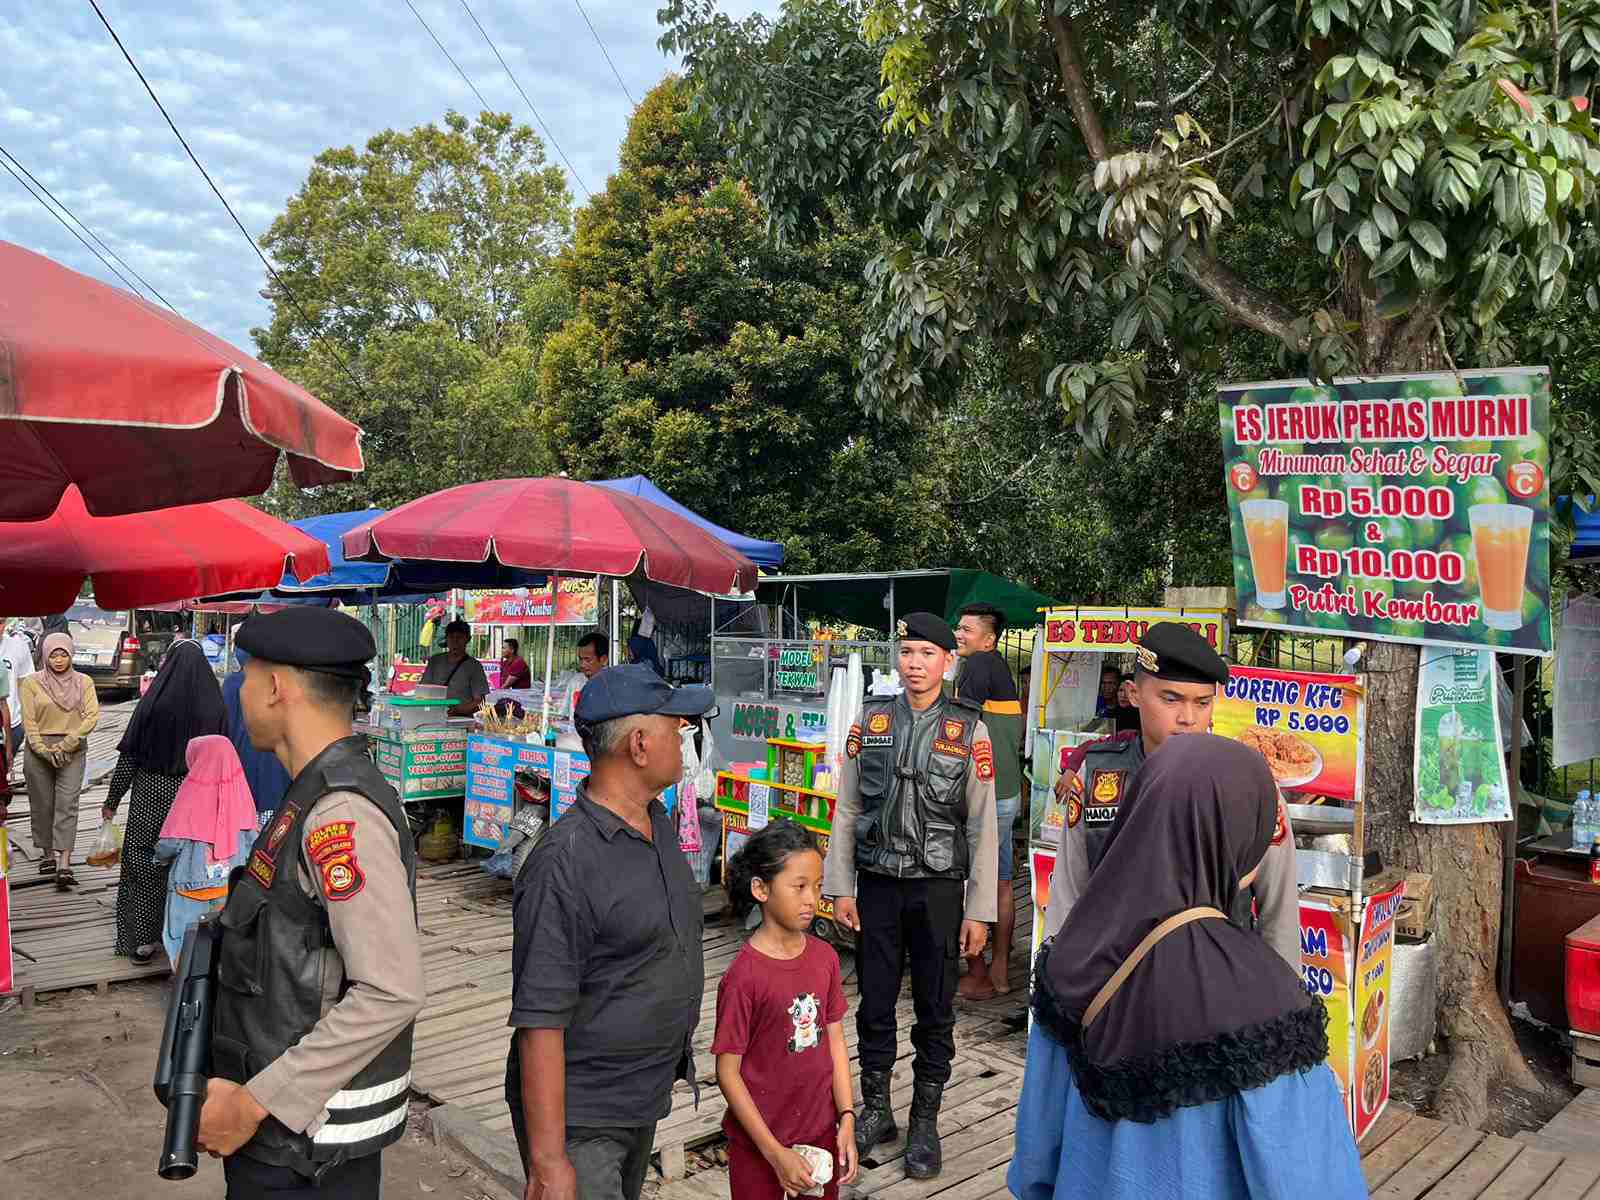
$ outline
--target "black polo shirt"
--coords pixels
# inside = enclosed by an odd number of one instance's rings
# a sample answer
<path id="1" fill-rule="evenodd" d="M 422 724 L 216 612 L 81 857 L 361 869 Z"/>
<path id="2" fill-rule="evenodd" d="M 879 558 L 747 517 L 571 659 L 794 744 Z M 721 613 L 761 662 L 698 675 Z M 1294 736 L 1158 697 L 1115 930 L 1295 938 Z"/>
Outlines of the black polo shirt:
<path id="1" fill-rule="evenodd" d="M 678 844 L 675 825 L 658 801 L 650 806 L 654 841 L 647 841 L 616 814 L 589 799 L 585 783 L 579 783 L 575 804 L 549 831 L 528 857 L 515 884 L 512 1027 L 564 1029 L 567 1125 L 640 1127 L 667 1116 L 674 1079 L 693 1076 L 692 1041 L 703 996 L 702 905 L 699 886 Z M 514 1075 L 518 1044 L 513 1037 L 511 1055 Z"/>

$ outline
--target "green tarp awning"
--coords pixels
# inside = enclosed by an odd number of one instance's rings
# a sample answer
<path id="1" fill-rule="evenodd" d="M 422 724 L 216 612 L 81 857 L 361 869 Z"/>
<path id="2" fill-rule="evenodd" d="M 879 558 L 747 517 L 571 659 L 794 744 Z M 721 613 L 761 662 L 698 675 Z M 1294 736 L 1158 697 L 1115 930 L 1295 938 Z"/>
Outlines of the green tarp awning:
<path id="1" fill-rule="evenodd" d="M 781 603 L 790 610 L 797 595 L 801 614 L 834 618 L 871 629 L 887 630 L 890 618 L 889 597 L 893 592 L 893 612 L 896 618 L 918 611 L 934 612 L 954 623 L 961 608 L 970 603 L 985 602 L 1001 609 L 1010 628 L 1030 628 L 1040 622 L 1038 610 L 1059 603 L 1029 588 L 981 570 L 948 569 L 857 575 L 786 575 L 762 577 L 757 588 L 758 600 L 765 605 Z"/>

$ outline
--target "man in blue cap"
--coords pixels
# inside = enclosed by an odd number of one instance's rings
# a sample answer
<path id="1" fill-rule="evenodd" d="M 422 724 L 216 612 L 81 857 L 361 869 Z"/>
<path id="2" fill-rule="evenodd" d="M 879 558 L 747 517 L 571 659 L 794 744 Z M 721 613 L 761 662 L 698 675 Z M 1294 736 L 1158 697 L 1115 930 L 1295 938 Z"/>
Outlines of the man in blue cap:
<path id="1" fill-rule="evenodd" d="M 674 688 L 645 664 L 600 670 L 583 688 L 574 717 L 592 766 L 572 805 L 530 854 L 516 882 L 514 910 L 512 1040 L 504 1086 L 518 1147 L 534 1193 L 550 1200 L 598 1197 L 636 1200 L 643 1186 L 657 1122 L 669 1113 L 671 1091 L 676 1079 L 694 1080 L 692 1045 L 703 993 L 702 908 L 699 888 L 659 796 L 682 777 L 682 724 L 707 712 L 714 702 L 709 687 Z"/>

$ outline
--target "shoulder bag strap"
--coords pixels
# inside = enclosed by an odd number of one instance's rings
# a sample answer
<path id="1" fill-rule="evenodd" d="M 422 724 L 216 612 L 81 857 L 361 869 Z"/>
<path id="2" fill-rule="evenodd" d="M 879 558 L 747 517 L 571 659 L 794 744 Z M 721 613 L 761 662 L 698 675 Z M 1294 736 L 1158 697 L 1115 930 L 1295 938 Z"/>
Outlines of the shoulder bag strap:
<path id="1" fill-rule="evenodd" d="M 1157 944 L 1172 932 L 1195 921 L 1205 919 L 1227 919 L 1225 914 L 1213 907 L 1201 906 L 1181 911 L 1169 917 L 1151 930 L 1094 997 L 1083 1017 L 1082 1026 L 1086 1029 L 1090 1026 L 1140 963 Z"/>

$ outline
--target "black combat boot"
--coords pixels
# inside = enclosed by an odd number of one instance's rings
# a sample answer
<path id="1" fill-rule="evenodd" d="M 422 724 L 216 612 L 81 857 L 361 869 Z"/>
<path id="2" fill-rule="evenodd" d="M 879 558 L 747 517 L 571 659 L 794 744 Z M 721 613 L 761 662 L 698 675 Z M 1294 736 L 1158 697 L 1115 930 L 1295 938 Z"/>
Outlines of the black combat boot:
<path id="1" fill-rule="evenodd" d="M 942 1155 L 937 1120 L 942 1097 L 943 1084 L 918 1082 L 914 1086 L 914 1095 L 911 1107 L 905 1157 L 906 1176 L 913 1179 L 929 1179 L 937 1177 L 942 1169 Z"/>
<path id="2" fill-rule="evenodd" d="M 857 1122 L 855 1135 L 858 1154 L 863 1160 L 871 1149 L 896 1138 L 899 1132 L 890 1105 L 890 1073 L 886 1071 L 864 1071 L 861 1076 L 863 1107 Z"/>

